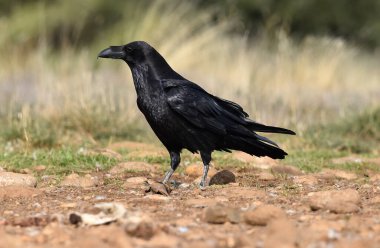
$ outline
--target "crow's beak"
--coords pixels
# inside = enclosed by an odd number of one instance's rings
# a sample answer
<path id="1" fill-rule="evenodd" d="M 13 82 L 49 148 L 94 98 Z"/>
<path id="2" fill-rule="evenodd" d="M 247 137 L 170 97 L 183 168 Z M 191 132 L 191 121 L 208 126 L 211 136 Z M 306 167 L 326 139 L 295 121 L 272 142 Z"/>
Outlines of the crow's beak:
<path id="1" fill-rule="evenodd" d="M 124 50 L 123 47 L 124 46 L 111 46 L 108 48 L 103 50 L 98 54 L 98 58 L 106 58 L 119 59 L 123 59 L 125 56 L 126 55 Z"/>

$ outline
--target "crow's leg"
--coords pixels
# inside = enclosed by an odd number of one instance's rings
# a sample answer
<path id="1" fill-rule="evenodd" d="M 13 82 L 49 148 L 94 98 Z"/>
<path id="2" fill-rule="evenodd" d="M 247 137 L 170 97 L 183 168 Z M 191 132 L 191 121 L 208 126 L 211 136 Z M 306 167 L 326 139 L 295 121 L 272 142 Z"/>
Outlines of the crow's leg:
<path id="1" fill-rule="evenodd" d="M 206 187 L 206 181 L 209 168 L 209 166 L 211 159 L 211 152 L 201 152 L 201 158 L 203 162 L 204 168 L 202 178 L 200 184 L 200 188 L 203 189 Z"/>
<path id="2" fill-rule="evenodd" d="M 170 170 L 166 172 L 165 176 L 162 182 L 164 184 L 166 184 L 169 180 L 172 175 L 180 163 L 181 158 L 180 157 L 180 153 L 178 152 L 170 151 L 171 164 L 171 168 Z"/>

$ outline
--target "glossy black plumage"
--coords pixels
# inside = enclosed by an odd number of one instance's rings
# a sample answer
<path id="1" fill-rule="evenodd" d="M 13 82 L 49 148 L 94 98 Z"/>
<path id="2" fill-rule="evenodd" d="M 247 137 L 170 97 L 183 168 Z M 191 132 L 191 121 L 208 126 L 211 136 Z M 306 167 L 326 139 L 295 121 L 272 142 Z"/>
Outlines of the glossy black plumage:
<path id="1" fill-rule="evenodd" d="M 276 143 L 256 133 L 257 132 L 265 132 L 291 134 L 296 134 L 292 131 L 282 128 L 263 125 L 250 120 L 247 113 L 238 104 L 217 97 L 207 92 L 196 84 L 187 80 L 173 70 L 159 53 L 147 43 L 142 41 L 136 41 L 123 46 L 113 46 L 102 51 L 98 57 L 122 59 L 129 65 L 132 73 L 137 95 L 137 104 L 142 113 L 157 136 L 168 150 L 171 157 L 171 169 L 166 175 L 164 182 L 168 181 L 171 175 L 180 163 L 180 153 L 182 149 L 187 149 L 192 152 L 200 152 L 204 165 L 204 172 L 201 186 L 204 186 L 212 151 L 217 150 L 227 151 L 232 150 L 239 150 L 257 156 L 266 156 L 276 159 L 283 159 L 287 153 L 278 147 Z"/>

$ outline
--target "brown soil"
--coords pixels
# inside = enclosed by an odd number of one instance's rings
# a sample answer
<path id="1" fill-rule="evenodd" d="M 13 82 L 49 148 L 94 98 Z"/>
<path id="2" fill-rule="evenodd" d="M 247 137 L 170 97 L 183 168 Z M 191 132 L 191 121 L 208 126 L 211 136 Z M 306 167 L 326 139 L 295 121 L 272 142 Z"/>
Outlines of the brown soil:
<path id="1" fill-rule="evenodd" d="M 94 173 L 99 179 L 99 185 L 87 188 L 75 187 L 65 187 L 39 183 L 36 189 L 18 186 L 2 189 L 0 196 L 0 247 L 181 247 L 367 247 L 380 247 L 380 181 L 360 177 L 354 180 L 348 180 L 331 177 L 321 177 L 317 174 L 304 176 L 281 175 L 275 174 L 274 178 L 260 177 L 257 170 L 235 171 L 236 183 L 220 186 L 212 186 L 203 191 L 191 184 L 195 178 L 183 175 L 174 175 L 174 179 L 191 185 L 187 187 L 172 187 L 169 197 L 146 193 L 146 187 L 139 178 L 126 183 L 127 178 L 141 176 L 156 180 L 160 179 L 162 171 L 135 174 L 124 173 L 122 177 L 101 172 Z M 154 233 L 147 238 L 140 238 L 126 232 L 121 223 L 113 223 L 106 225 L 83 227 L 70 224 L 69 215 L 74 212 L 80 213 L 91 212 L 95 203 L 114 202 L 122 203 L 129 212 L 138 212 L 149 217 L 154 227 Z M 353 213 L 336 213 L 327 209 L 311 210 L 310 203 L 311 192 L 340 190 L 353 189 L 359 193 L 360 199 L 358 206 Z M 211 208 L 208 212 L 223 211 L 223 207 L 238 210 L 242 215 L 261 206 L 263 210 L 277 207 L 286 214 L 269 214 L 260 225 L 247 224 L 244 220 L 228 221 L 218 221 L 219 224 L 208 223 L 205 217 L 206 209 L 217 204 L 222 207 Z"/>

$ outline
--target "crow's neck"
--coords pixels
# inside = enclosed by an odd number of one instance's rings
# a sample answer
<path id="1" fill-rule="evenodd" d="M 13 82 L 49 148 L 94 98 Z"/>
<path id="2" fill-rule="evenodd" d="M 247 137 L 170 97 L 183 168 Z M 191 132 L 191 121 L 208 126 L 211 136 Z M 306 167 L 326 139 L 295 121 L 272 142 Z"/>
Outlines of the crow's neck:
<path id="1" fill-rule="evenodd" d="M 144 65 L 136 65 L 132 67 L 131 68 L 131 69 L 133 80 L 137 95 L 144 95 L 148 93 L 149 91 L 148 72 L 148 67 Z"/>
<path id="2" fill-rule="evenodd" d="M 161 80 L 164 79 L 183 79 L 183 77 L 173 70 L 163 57 L 157 52 L 155 52 L 154 56 L 150 56 L 150 58 L 147 62 L 146 64 L 148 67 L 149 76 L 153 78 Z"/>
<path id="3" fill-rule="evenodd" d="M 134 84 L 138 95 L 143 95 L 152 94 L 162 87 L 160 87 L 160 80 L 167 79 L 181 79 L 179 80 L 185 79 L 177 73 L 169 66 L 165 60 L 151 60 L 147 63 L 130 66 L 131 68 Z"/>

